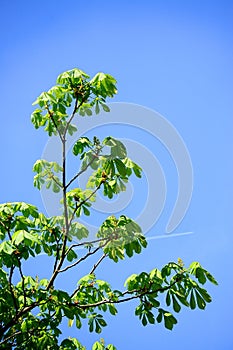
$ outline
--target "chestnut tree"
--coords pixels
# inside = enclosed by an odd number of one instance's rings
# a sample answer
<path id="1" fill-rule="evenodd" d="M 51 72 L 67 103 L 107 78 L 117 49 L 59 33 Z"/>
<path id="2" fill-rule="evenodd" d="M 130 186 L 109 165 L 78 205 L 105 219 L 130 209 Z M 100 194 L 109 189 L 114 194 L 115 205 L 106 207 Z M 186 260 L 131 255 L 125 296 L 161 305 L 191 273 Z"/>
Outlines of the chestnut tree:
<path id="1" fill-rule="evenodd" d="M 137 300 L 135 314 L 143 325 L 158 323 L 163 323 L 167 329 L 172 330 L 177 321 L 175 314 L 179 312 L 181 307 L 205 309 L 207 303 L 211 302 L 211 297 L 203 286 L 207 281 L 217 284 L 213 276 L 197 262 L 193 262 L 189 267 L 185 267 L 181 259 L 176 262 L 168 262 L 160 271 L 157 267 L 151 271 L 134 274 L 127 278 L 123 289 L 113 289 L 107 281 L 98 279 L 98 270 L 104 260 L 112 259 L 116 264 L 119 260 L 133 257 L 147 247 L 147 241 L 139 225 L 132 219 L 124 215 L 117 217 L 111 215 L 106 218 L 99 228 L 94 238 L 90 238 L 88 230 L 80 221 L 81 215 L 89 216 L 98 191 L 110 199 L 122 191 L 126 190 L 128 179 L 132 176 L 141 177 L 142 169 L 128 157 L 126 148 L 122 142 L 110 136 L 100 140 L 96 135 L 92 140 L 84 136 L 78 137 L 72 148 L 73 156 L 77 158 L 77 168 L 73 178 L 67 178 L 67 138 L 78 131 L 73 122 L 74 118 L 90 117 L 93 113 L 97 114 L 102 110 L 108 113 L 109 109 L 105 101 L 117 94 L 116 81 L 110 74 L 98 73 L 92 79 L 84 72 L 76 68 L 59 75 L 55 86 L 40 95 L 33 104 L 38 107 L 32 112 L 31 121 L 36 129 L 43 128 L 49 137 L 54 136 L 59 138 L 62 151 L 61 164 L 43 159 L 37 160 L 33 167 L 34 175 L 34 186 L 40 190 L 43 186 L 61 194 L 62 215 L 49 217 L 42 213 L 33 205 L 22 202 L 0 204 L 0 349 L 86 349 L 78 340 L 79 330 L 84 322 L 88 324 L 90 332 L 100 333 L 107 324 L 105 317 L 106 312 L 116 316 L 118 304 Z M 39 279 L 37 272 L 29 276 L 24 274 L 24 266 L 29 259 L 37 259 L 42 252 L 51 258 L 51 277 Z M 70 269 L 82 271 L 83 277 L 75 282 L 75 287 L 72 292 L 57 287 L 56 282 Z M 77 327 L 77 338 L 63 338 L 61 324 L 65 317 L 70 326 Z M 115 346 L 111 344 L 106 345 L 102 338 L 93 345 L 92 350 L 115 350 Z M 77 187 L 77 179 L 88 170 L 91 175 L 86 177 L 86 188 Z M 85 265 L 90 256 L 97 258 L 89 271 Z"/>

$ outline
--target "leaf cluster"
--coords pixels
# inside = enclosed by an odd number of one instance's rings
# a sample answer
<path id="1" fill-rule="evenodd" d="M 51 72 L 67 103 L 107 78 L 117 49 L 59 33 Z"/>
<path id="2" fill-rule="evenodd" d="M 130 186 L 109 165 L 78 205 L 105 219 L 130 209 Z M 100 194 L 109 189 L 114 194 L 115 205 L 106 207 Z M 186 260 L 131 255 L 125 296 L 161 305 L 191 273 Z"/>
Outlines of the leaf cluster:
<path id="1" fill-rule="evenodd" d="M 44 126 L 44 129 L 49 135 L 66 134 L 66 130 L 71 135 L 76 131 L 76 127 L 69 123 L 69 110 L 73 107 L 73 114 L 78 114 L 81 116 L 91 116 L 94 107 L 96 115 L 100 112 L 100 106 L 106 112 L 110 111 L 105 102 L 107 97 L 113 97 L 117 92 L 116 85 L 116 81 L 110 74 L 98 73 L 92 78 L 80 69 L 75 68 L 59 75 L 57 79 L 56 85 L 51 88 L 46 92 L 42 92 L 33 104 L 40 106 L 32 113 L 31 120 L 32 122 L 37 129 Z"/>

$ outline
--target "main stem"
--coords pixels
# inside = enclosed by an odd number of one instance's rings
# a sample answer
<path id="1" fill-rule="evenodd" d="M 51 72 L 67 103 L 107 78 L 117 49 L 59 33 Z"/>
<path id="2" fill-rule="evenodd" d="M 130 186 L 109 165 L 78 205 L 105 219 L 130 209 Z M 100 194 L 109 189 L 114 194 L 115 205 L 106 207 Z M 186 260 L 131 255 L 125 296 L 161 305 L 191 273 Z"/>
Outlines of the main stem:
<path id="1" fill-rule="evenodd" d="M 66 180 L 66 136 L 68 129 L 69 126 L 74 117 L 77 110 L 82 104 L 84 101 L 80 101 L 79 107 L 78 104 L 78 99 L 76 98 L 74 107 L 73 112 L 70 118 L 67 122 L 67 124 L 62 135 L 56 125 L 57 124 L 54 124 L 56 128 L 59 133 L 60 139 L 62 143 L 62 169 L 63 167 L 62 174 L 62 180 L 63 202 L 64 211 L 65 223 L 65 227 L 64 232 L 63 243 L 61 251 L 61 256 L 58 264 L 51 278 L 47 287 L 47 290 L 50 289 L 54 282 L 62 266 L 65 259 L 66 247 L 69 231 L 69 223 L 68 212 L 66 194 L 67 189 Z"/>
<path id="2" fill-rule="evenodd" d="M 66 247 L 69 231 L 69 223 L 68 212 L 66 194 L 66 143 L 66 135 L 64 134 L 62 140 L 61 138 L 62 144 L 62 169 L 63 167 L 62 176 L 62 181 L 63 201 L 64 213 L 65 223 L 64 232 L 63 243 L 61 251 L 61 256 L 58 264 L 51 278 L 47 287 L 47 291 L 53 285 L 54 281 L 60 270 L 65 259 Z"/>
<path id="3" fill-rule="evenodd" d="M 62 252 L 61 251 L 60 267 L 58 265 L 57 271 L 60 268 L 63 262 L 65 257 L 65 253 L 66 245 L 68 237 L 69 231 L 69 223 L 68 212 L 66 194 L 66 138 L 65 140 L 66 135 L 64 133 L 64 137 L 62 143 L 62 154 L 63 174 L 62 182 L 63 186 L 63 203 L 64 209 L 65 225 L 65 229 L 63 241 Z"/>

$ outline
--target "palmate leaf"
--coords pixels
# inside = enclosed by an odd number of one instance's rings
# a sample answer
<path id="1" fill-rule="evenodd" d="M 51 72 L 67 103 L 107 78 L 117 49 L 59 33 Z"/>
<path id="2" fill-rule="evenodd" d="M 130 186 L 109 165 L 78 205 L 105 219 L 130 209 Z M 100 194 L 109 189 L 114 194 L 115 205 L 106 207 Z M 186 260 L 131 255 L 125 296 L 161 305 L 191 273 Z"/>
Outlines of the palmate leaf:
<path id="1" fill-rule="evenodd" d="M 122 142 L 113 138 L 109 136 L 103 140 L 103 144 L 110 147 L 111 148 L 110 153 L 111 157 L 113 158 L 117 158 L 124 159 L 127 157 L 127 153 L 126 148 Z"/>
<path id="2" fill-rule="evenodd" d="M 164 322 L 165 328 L 166 328 L 170 330 L 172 330 L 175 324 L 177 324 L 177 320 L 176 319 L 171 313 L 167 312 L 166 312 L 163 314 L 164 318 Z"/>
<path id="3" fill-rule="evenodd" d="M 196 308 L 196 300 L 195 299 L 193 290 L 192 289 L 190 296 L 190 307 L 192 310 Z"/>
<path id="4" fill-rule="evenodd" d="M 91 79 L 90 83 L 92 87 L 93 86 L 92 90 L 97 96 L 101 96 L 104 98 L 108 97 L 113 97 L 117 92 L 116 85 L 116 81 L 111 75 L 107 74 L 105 74 L 101 72 L 102 73 L 98 73 Z"/>
<path id="5" fill-rule="evenodd" d="M 131 257 L 135 253 L 139 254 L 142 248 L 145 248 L 147 244 L 146 240 L 142 233 L 139 225 L 135 222 L 126 216 L 122 215 L 117 220 L 115 216 L 111 216 L 106 219 L 101 226 L 97 234 L 97 237 L 102 238 L 109 238 L 110 241 L 104 247 L 104 252 L 109 255 L 109 258 L 116 262 L 120 259 L 125 259 L 125 254 Z M 115 236 L 116 234 L 116 239 L 111 239 L 111 236 Z"/>
<path id="6" fill-rule="evenodd" d="M 34 177 L 34 186 L 38 188 L 39 189 L 45 184 L 47 189 L 49 189 L 52 185 L 52 188 L 53 192 L 57 193 L 61 190 L 62 186 L 59 177 L 54 174 L 56 173 L 60 173 L 64 170 L 63 169 L 57 162 L 50 162 L 43 159 L 36 161 L 33 167 L 33 171 L 37 173 Z"/>
<path id="7" fill-rule="evenodd" d="M 198 281 L 203 284 L 206 282 L 206 278 L 207 279 L 212 283 L 216 285 L 218 285 L 218 284 L 214 277 L 206 270 L 201 266 L 199 262 L 192 262 L 189 267 L 190 273 L 194 275 L 198 280 Z"/>
<path id="8" fill-rule="evenodd" d="M 77 68 L 74 68 L 74 69 L 67 71 L 59 75 L 57 79 L 57 84 L 65 85 L 76 84 L 80 83 L 89 78 L 89 75 L 88 75 L 83 71 Z"/>
<path id="9" fill-rule="evenodd" d="M 92 146 L 92 142 L 86 137 L 81 137 L 83 138 L 79 138 L 75 143 L 73 147 L 73 154 L 76 156 L 83 153 L 84 149 Z"/>

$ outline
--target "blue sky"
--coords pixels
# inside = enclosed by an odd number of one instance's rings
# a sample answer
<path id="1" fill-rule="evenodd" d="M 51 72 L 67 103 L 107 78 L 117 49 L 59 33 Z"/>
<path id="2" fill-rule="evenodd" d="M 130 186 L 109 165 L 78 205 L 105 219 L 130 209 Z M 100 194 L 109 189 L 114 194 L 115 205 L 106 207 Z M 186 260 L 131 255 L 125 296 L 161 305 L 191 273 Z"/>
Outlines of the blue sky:
<path id="1" fill-rule="evenodd" d="M 231 313 L 233 309 L 232 296 L 232 174 L 232 134 L 233 90 L 232 86 L 233 72 L 233 26 L 232 21 L 233 1 L 133 1 L 127 2 L 91 1 L 87 3 L 79 1 L 3 1 L 1 3 L 1 55 L 0 59 L 1 79 L 1 168 L 0 183 L 1 201 L 24 201 L 33 203 L 43 210 L 40 193 L 32 187 L 33 175 L 31 171 L 32 165 L 41 155 L 48 138 L 42 131 L 35 131 L 30 121 L 31 104 L 40 92 L 50 87 L 60 72 L 77 66 L 92 75 L 99 71 L 110 73 L 117 78 L 119 93 L 113 101 L 135 103 L 156 110 L 172 123 L 184 140 L 191 156 L 194 173 L 194 189 L 191 205 L 177 231 L 193 231 L 192 235 L 150 240 L 148 248 L 139 256 L 116 265 L 112 263 L 103 265 L 99 276 L 109 278 L 114 287 L 123 282 L 128 275 L 143 270 L 149 270 L 156 266 L 160 267 L 167 262 L 181 257 L 187 264 L 194 260 L 198 260 L 213 273 L 219 282 L 219 287 L 208 286 L 214 300 L 204 312 L 184 310 L 178 316 L 179 323 L 171 333 L 159 325 L 144 328 L 134 316 L 133 305 L 120 306 L 118 317 L 109 319 L 109 327 L 102 333 L 105 339 L 114 343 L 118 349 L 151 349 L 158 347 L 180 349 L 232 349 L 233 345 Z M 168 179 L 168 202 L 165 207 L 169 210 L 177 188 L 177 176 L 169 156 L 157 140 L 150 141 L 146 135 L 134 133 L 136 140 L 148 146 L 159 160 Z M 88 347 L 98 338 L 96 334 L 89 336 L 85 326 L 76 336 Z M 153 229 L 158 233 L 167 221 L 166 211 Z M 120 127 L 113 130 L 116 137 L 127 137 L 127 130 Z M 72 328 L 65 332 L 74 336 L 76 331 Z M 135 198 L 135 212 L 140 207 Z M 103 133 L 105 129 L 97 128 L 97 132 Z M 129 131 L 132 137 L 134 132 L 132 127 Z M 77 278 L 71 275 L 66 278 Z"/>

